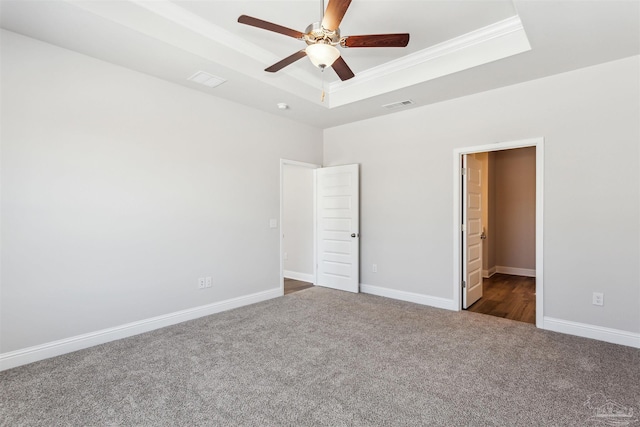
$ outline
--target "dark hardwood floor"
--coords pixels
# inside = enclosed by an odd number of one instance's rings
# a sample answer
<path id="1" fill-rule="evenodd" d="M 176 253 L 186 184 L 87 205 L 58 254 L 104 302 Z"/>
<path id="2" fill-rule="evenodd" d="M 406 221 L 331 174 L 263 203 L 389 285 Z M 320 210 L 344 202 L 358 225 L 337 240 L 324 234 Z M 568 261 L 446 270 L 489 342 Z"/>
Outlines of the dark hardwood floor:
<path id="1" fill-rule="evenodd" d="M 495 274 L 491 278 L 483 280 L 483 297 L 470 307 L 468 311 L 535 324 L 535 278 L 502 274 Z M 315 286 L 311 283 L 285 278 L 284 283 L 284 295 L 285 295 Z"/>
<path id="2" fill-rule="evenodd" d="M 468 311 L 485 314 L 535 324 L 535 290 L 535 278 L 502 274 L 495 274 L 491 278 L 483 280 L 483 297 L 471 306 Z"/>
<path id="3" fill-rule="evenodd" d="M 305 289 L 315 286 L 311 283 L 305 282 L 292 279 L 284 278 L 284 295 L 285 295 Z"/>

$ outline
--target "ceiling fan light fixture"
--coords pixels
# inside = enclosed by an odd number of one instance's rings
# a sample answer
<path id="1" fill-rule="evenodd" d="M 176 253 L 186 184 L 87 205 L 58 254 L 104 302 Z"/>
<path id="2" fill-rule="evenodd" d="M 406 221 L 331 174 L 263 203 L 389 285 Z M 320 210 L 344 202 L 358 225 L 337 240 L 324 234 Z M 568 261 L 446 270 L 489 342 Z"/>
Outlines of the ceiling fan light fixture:
<path id="1" fill-rule="evenodd" d="M 307 55 L 311 61 L 316 67 L 323 68 L 330 66 L 340 57 L 340 53 L 337 48 L 329 44 L 319 42 L 308 46 L 305 50 Z"/>
<path id="2" fill-rule="evenodd" d="M 300 50 L 265 69 L 266 72 L 276 72 L 307 55 L 315 66 L 323 70 L 327 67 L 331 67 L 343 82 L 356 76 L 341 56 L 336 46 L 360 48 L 367 47 L 383 48 L 394 47 L 406 47 L 410 37 L 409 33 L 393 34 L 375 34 L 341 37 L 340 24 L 352 0 L 329 0 L 325 10 L 323 0 L 321 4 L 322 8 L 322 20 L 309 25 L 304 33 L 277 24 L 242 14 L 238 19 L 239 23 L 281 34 L 304 42 L 309 46 L 304 50 Z"/>

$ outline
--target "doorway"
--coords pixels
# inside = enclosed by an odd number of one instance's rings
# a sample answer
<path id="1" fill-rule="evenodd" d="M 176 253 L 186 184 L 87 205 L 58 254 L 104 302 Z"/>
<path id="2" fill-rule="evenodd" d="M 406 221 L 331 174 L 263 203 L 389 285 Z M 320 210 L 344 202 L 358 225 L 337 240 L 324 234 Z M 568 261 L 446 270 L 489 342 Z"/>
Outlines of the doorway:
<path id="1" fill-rule="evenodd" d="M 357 293 L 359 292 L 359 164 L 354 164 L 326 167 L 302 162 L 280 159 L 280 287 L 283 296 L 285 292 L 285 282 L 300 288 L 300 283 L 292 283 L 290 279 L 309 284 Z"/>
<path id="2" fill-rule="evenodd" d="M 320 167 L 319 165 L 289 160 L 281 159 L 280 166 L 281 191 L 280 196 L 280 284 L 282 295 L 284 295 L 311 287 L 315 282 L 315 235 L 314 231 L 315 215 L 314 170 Z"/>
<path id="3" fill-rule="evenodd" d="M 463 289 L 463 308 L 470 311 L 535 324 L 535 146 L 466 155 L 467 171 L 480 171 L 478 179 L 468 173 L 462 188 L 472 202 L 466 205 L 469 210 L 467 217 L 469 228 L 467 235 L 475 227 L 479 232 L 476 240 L 468 239 L 465 254 L 476 254 L 479 258 L 474 267 L 474 274 L 468 274 L 467 289 Z M 477 228 L 470 224 L 475 213 L 478 223 Z M 474 282 L 475 278 L 477 288 L 473 289 Z M 471 296 L 470 304 L 466 300 Z"/>
<path id="4" fill-rule="evenodd" d="M 543 303 L 543 211 L 542 207 L 543 175 L 543 138 L 526 140 L 500 143 L 454 150 L 455 171 L 454 186 L 454 281 L 454 297 L 458 304 L 458 309 L 471 307 L 471 311 L 494 311 L 494 315 L 510 318 L 510 314 L 504 312 L 508 297 L 520 298 L 520 306 L 514 308 L 531 321 L 534 316 L 537 327 L 542 327 L 544 314 Z M 483 224 L 475 218 L 481 214 L 472 210 L 481 196 L 471 193 L 471 203 L 464 202 L 463 197 L 469 189 L 477 193 L 481 190 L 467 183 L 469 178 L 482 183 L 480 170 L 470 172 L 474 176 L 462 176 L 466 171 L 462 165 L 470 158 L 482 158 L 480 153 L 486 153 L 487 157 L 494 156 L 499 152 L 506 153 L 505 157 L 528 153 L 532 155 L 535 149 L 535 189 L 530 190 L 534 193 L 535 202 L 531 201 L 530 206 L 534 227 L 530 231 L 532 243 L 528 255 L 529 263 L 523 263 L 519 260 L 513 261 L 513 255 L 522 257 L 522 251 L 506 251 L 500 262 L 505 265 L 496 262 L 495 252 L 491 263 L 483 263 L 481 254 L 478 260 L 478 246 L 486 246 L 485 238 L 490 232 L 496 244 L 502 243 L 497 239 L 495 223 L 492 228 L 485 217 Z M 483 276 L 490 276 L 485 285 L 491 293 L 483 300 L 478 290 L 484 288 L 481 277 L 479 289 L 476 281 L 480 268 Z M 519 227 L 517 213 L 510 214 L 517 224 L 506 223 L 506 227 Z M 501 234 L 507 240 L 517 233 L 503 232 Z M 533 147 L 518 153 L 514 149 Z M 467 204 L 472 208 L 467 219 Z M 467 249 L 468 242 L 472 243 L 471 250 Z M 476 286 L 467 288 L 467 282 Z M 512 267 L 510 263 L 523 268 Z M 535 306 L 535 316 L 531 310 Z M 484 181 L 488 181 L 486 172 Z M 469 277 L 468 271 L 474 275 Z M 465 189 L 465 183 L 470 186 Z M 530 276 L 537 276 L 533 280 Z"/>

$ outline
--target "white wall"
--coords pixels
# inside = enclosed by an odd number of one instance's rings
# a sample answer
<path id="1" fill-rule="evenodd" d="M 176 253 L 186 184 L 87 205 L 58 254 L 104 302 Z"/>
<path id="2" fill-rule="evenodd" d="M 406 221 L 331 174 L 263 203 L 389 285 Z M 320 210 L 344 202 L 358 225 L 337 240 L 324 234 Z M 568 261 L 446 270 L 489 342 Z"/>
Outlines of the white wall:
<path id="1" fill-rule="evenodd" d="M 2 246 L 0 352 L 7 352 L 257 292 L 279 288 L 279 229 L 269 229 L 269 218 L 279 218 L 280 157 L 321 164 L 323 134 L 317 129 L 209 96 L 155 78 L 11 33 L 2 31 L 1 228 Z M 202 276 L 214 276 L 212 289 L 197 290 L 196 279 Z"/>
<path id="2" fill-rule="evenodd" d="M 298 280 L 313 281 L 313 252 L 314 214 L 313 169 L 289 164 L 285 164 L 283 168 L 283 220 L 282 229 L 284 237 L 283 244 L 284 268 L 284 276 Z"/>
<path id="3" fill-rule="evenodd" d="M 537 137 L 545 137 L 544 238 L 544 314 L 549 317 L 636 333 L 640 332 L 640 165 L 639 159 L 640 121 L 639 56 L 621 60 L 386 116 L 324 130 L 324 162 L 326 166 L 353 163 L 361 163 L 361 283 L 424 295 L 451 299 L 453 294 L 453 204 L 452 161 L 454 148 Z M 605 292 L 605 306 L 598 307 L 591 304 L 593 291 Z M 372 263 L 378 264 L 378 273 L 371 273 Z"/>

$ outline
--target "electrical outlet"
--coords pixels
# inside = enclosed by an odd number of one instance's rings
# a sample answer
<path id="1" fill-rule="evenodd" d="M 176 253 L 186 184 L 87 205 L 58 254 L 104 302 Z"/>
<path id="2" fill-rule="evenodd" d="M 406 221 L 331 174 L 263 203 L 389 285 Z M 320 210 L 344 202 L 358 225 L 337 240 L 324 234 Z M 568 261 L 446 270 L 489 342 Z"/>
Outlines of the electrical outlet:
<path id="1" fill-rule="evenodd" d="M 377 273 L 377 264 L 373 264 L 372 267 L 372 272 Z"/>
<path id="2" fill-rule="evenodd" d="M 206 288 L 211 288 L 212 286 L 212 278 L 213 277 L 209 276 L 207 277 L 206 278 L 206 285 L 205 283 Z"/>
<path id="3" fill-rule="evenodd" d="M 592 301 L 593 305 L 599 306 L 603 306 L 604 304 L 604 297 L 603 293 L 595 292 L 593 294 L 593 299 Z"/>
<path id="4" fill-rule="evenodd" d="M 204 289 L 205 287 L 205 278 L 203 277 L 199 278 L 198 279 L 198 288 L 200 289 Z"/>

